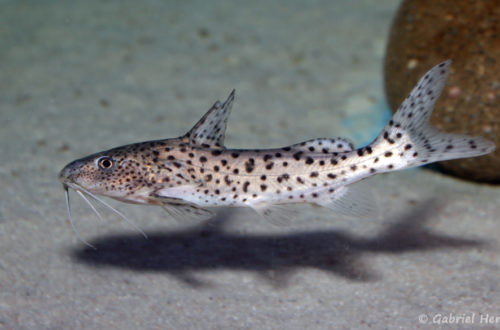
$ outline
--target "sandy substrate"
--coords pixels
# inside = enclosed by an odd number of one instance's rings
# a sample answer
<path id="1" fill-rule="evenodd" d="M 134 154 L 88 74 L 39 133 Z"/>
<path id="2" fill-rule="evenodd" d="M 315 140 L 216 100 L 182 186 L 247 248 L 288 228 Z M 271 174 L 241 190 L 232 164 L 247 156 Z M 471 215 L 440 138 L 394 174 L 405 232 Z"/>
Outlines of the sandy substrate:
<path id="1" fill-rule="evenodd" d="M 157 1 L 3 1 L 0 5 L 0 138 L 2 149 L 0 169 L 0 328 L 27 329 L 184 329 L 252 329 L 400 328 L 432 328 L 448 320 L 456 327 L 500 327 L 500 262 L 498 240 L 500 233 L 500 188 L 461 181 L 429 170 L 413 170 L 377 176 L 367 182 L 377 205 L 374 215 L 365 219 L 346 219 L 318 209 L 306 208 L 288 225 L 275 227 L 248 210 L 223 210 L 216 218 L 204 223 L 177 223 L 158 208 L 115 204 L 149 234 L 148 240 L 103 209 L 106 222 L 101 224 L 81 201 L 73 195 L 74 217 L 80 234 L 98 248 L 95 252 L 78 241 L 66 218 L 63 193 L 56 174 L 67 162 L 87 154 L 123 144 L 184 134 L 217 98 L 224 99 L 234 87 L 238 93 L 226 136 L 227 147 L 249 148 L 282 146 L 316 137 L 346 136 L 363 145 L 373 139 L 388 118 L 381 83 L 381 66 L 389 23 L 399 1 L 273 1 Z"/>

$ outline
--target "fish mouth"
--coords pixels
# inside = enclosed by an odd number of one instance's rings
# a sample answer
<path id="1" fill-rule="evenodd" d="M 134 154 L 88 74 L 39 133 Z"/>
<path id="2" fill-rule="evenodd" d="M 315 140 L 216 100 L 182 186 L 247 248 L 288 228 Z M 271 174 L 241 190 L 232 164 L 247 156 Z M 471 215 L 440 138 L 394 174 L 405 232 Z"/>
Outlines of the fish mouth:
<path id="1" fill-rule="evenodd" d="M 61 174 L 59 177 L 59 181 L 61 182 L 63 189 L 66 195 L 68 194 L 71 189 L 75 191 L 76 192 L 83 192 L 87 193 L 88 191 L 85 189 L 84 189 L 77 184 L 68 180 L 67 178 L 61 177 Z"/>
<path id="2" fill-rule="evenodd" d="M 73 183 L 75 174 L 79 172 L 78 169 L 82 168 L 82 163 L 80 160 L 76 160 L 67 164 L 59 173 L 58 178 L 61 183 L 66 184 Z M 71 188 L 75 189 L 76 188 L 70 187 Z"/>
<path id="3" fill-rule="evenodd" d="M 67 188 L 67 183 L 69 180 L 69 178 L 70 174 L 66 172 L 68 172 L 67 167 L 65 167 L 59 172 L 58 179 L 63 185 L 64 186 Z"/>

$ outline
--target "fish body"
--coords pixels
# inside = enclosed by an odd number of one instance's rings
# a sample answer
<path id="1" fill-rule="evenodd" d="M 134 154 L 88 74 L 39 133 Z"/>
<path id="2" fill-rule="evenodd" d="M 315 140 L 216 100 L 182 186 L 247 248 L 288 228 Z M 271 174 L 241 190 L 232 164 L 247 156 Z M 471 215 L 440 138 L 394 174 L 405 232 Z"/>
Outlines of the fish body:
<path id="1" fill-rule="evenodd" d="M 101 195 L 130 203 L 161 205 L 173 216 L 181 219 L 189 217 L 199 218 L 212 216 L 211 207 L 251 207 L 263 216 L 270 216 L 276 208 L 291 203 L 310 203 L 326 207 L 342 213 L 355 213 L 364 206 L 348 201 L 352 184 L 375 174 L 413 167 L 444 160 L 479 156 L 493 151 L 496 147 L 493 143 L 482 138 L 441 132 L 430 125 L 429 120 L 435 102 L 441 93 L 449 70 L 450 60 L 433 67 L 419 82 L 375 140 L 367 146 L 355 149 L 349 140 L 342 138 L 319 138 L 281 148 L 252 150 L 228 149 L 224 147 L 224 134 L 234 98 L 234 90 L 224 103 L 217 101 L 189 132 L 178 138 L 138 143 L 103 151 L 69 163 L 61 172 L 59 178 L 65 187 L 92 196 Z"/>

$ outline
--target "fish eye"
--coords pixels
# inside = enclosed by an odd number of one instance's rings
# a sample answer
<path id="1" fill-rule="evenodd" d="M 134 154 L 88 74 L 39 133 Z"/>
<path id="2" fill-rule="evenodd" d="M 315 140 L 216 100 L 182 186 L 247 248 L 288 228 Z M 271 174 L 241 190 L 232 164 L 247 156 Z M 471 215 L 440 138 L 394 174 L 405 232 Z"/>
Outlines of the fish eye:
<path id="1" fill-rule="evenodd" d="M 99 168 L 105 170 L 111 169 L 114 165 L 114 161 L 111 157 L 107 156 L 102 156 L 96 160 L 96 163 Z"/>

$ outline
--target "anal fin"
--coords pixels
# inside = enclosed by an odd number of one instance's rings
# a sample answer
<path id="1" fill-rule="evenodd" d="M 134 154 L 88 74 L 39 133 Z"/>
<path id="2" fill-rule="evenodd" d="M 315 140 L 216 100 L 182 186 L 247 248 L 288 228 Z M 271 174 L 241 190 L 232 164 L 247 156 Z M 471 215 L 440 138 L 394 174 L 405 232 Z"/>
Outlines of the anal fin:
<path id="1" fill-rule="evenodd" d="M 344 215 L 358 218 L 374 215 L 376 208 L 375 201 L 371 192 L 364 184 L 360 183 L 352 185 L 337 188 L 333 194 L 323 194 L 319 193 L 320 197 L 313 202 L 318 205 L 329 209 L 340 215 Z"/>
<path id="2" fill-rule="evenodd" d="M 293 206 L 286 204 L 273 204 L 261 203 L 257 205 L 251 205 L 250 207 L 255 211 L 267 221 L 272 224 L 276 226 L 282 226 L 289 225 L 292 219 L 296 218 L 298 213 L 296 209 L 293 208 Z"/>

